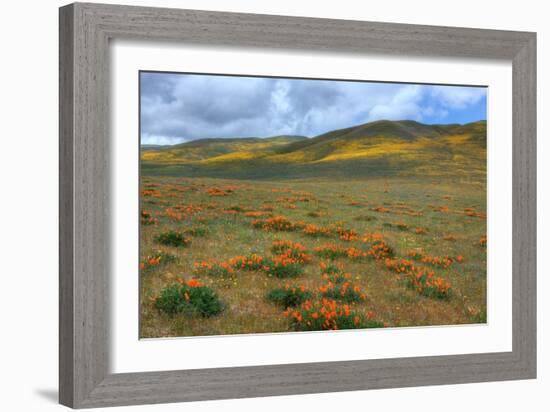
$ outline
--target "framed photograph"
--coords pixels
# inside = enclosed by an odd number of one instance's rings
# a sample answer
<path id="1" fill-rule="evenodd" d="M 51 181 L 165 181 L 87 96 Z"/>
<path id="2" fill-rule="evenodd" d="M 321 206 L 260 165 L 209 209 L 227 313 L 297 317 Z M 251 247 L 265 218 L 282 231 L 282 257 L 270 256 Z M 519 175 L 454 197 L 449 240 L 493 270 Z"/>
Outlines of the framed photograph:
<path id="1" fill-rule="evenodd" d="M 266 396 L 536 378 L 536 35 L 532 33 L 77 3 L 60 8 L 60 403 L 76 408 Z"/>

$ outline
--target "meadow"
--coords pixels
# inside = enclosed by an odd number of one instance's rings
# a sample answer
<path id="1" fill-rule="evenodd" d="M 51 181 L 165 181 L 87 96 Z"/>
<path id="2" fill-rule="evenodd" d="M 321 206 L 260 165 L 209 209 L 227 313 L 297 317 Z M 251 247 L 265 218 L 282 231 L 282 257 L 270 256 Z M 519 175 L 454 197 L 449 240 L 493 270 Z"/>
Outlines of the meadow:
<path id="1" fill-rule="evenodd" d="M 483 164 L 477 169 L 466 167 L 454 174 L 442 173 L 408 174 L 404 173 L 364 174 L 351 173 L 345 178 L 323 174 L 292 178 L 263 175 L 259 178 L 247 179 L 240 175 L 230 178 L 199 176 L 195 172 L 184 175 L 171 169 L 173 162 L 163 168 L 145 161 L 142 165 L 140 227 L 140 334 L 141 338 L 215 335 L 379 327 L 394 327 L 486 323 L 486 184 Z"/>

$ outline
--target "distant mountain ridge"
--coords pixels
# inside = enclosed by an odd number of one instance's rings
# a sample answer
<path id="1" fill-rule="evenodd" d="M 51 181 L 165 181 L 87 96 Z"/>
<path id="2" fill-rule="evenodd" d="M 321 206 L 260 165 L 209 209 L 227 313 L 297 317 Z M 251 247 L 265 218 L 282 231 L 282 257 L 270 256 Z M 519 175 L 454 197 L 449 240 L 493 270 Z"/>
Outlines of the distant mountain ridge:
<path id="1" fill-rule="evenodd" d="M 484 174 L 486 158 L 486 120 L 465 124 L 429 125 L 409 120 L 395 121 L 381 120 L 347 128 L 334 130 L 311 138 L 300 136 L 277 136 L 265 138 L 254 137 L 236 138 L 212 138 L 196 140 L 171 146 L 153 147 L 142 147 L 142 169 L 143 173 L 200 176 L 223 176 L 241 178 L 258 178 L 325 175 L 335 173 L 340 176 L 342 168 L 353 168 L 353 173 L 376 175 L 385 174 L 406 173 L 410 167 L 426 172 L 443 173 L 446 168 L 469 170 Z"/>

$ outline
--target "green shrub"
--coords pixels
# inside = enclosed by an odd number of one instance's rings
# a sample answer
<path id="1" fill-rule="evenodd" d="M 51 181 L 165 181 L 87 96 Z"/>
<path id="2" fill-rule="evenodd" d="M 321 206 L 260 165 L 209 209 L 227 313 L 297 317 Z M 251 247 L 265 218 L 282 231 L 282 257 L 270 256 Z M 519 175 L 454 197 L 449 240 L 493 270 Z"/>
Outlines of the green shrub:
<path id="1" fill-rule="evenodd" d="M 342 268 L 331 262 L 328 263 L 322 262 L 320 263 L 324 279 L 328 279 L 329 278 L 336 283 L 340 283 L 342 281 L 346 280 L 347 277 L 344 272 Z"/>
<path id="2" fill-rule="evenodd" d="M 359 286 L 351 283 L 350 281 L 351 275 L 345 272 L 335 265 L 322 263 L 321 266 L 323 270 L 323 278 L 327 283 L 319 287 L 319 290 L 324 297 L 351 303 L 352 302 L 358 302 L 366 299 L 366 295 L 362 293 Z"/>
<path id="3" fill-rule="evenodd" d="M 214 291 L 210 288 L 202 285 L 197 281 L 193 279 L 188 282 L 183 282 L 164 288 L 155 301 L 155 306 L 161 311 L 168 314 L 197 314 L 204 317 L 210 317 L 223 312 L 224 306 Z"/>
<path id="4" fill-rule="evenodd" d="M 283 288 L 277 288 L 270 291 L 267 296 L 268 300 L 279 305 L 283 306 L 284 308 L 296 306 L 304 302 L 312 297 L 312 293 L 308 291 L 302 286 L 288 286 L 288 285 Z"/>
<path id="5" fill-rule="evenodd" d="M 179 247 L 187 247 L 191 242 L 190 238 L 186 237 L 184 233 L 173 231 L 169 231 L 161 234 L 156 237 L 156 241 L 161 244 L 168 246 Z"/>
<path id="6" fill-rule="evenodd" d="M 347 281 L 341 284 L 333 284 L 320 287 L 323 288 L 322 295 L 327 298 L 330 298 L 347 302 L 358 302 L 363 300 L 365 295 L 361 293 L 357 287 L 350 285 Z"/>
<path id="7" fill-rule="evenodd" d="M 304 270 L 301 264 L 296 262 L 291 259 L 281 259 L 279 255 L 270 260 L 264 263 L 264 269 L 267 274 L 279 278 L 294 278 L 303 275 Z"/>

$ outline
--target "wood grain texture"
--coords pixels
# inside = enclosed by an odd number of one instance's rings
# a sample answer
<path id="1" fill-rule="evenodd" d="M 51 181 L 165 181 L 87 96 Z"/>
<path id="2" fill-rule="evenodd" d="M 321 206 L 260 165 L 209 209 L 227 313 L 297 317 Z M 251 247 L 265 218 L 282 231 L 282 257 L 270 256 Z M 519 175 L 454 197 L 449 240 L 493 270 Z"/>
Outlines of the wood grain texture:
<path id="1" fill-rule="evenodd" d="M 536 37 L 532 35 L 513 59 L 513 198 L 513 320 L 514 324 L 513 337 L 513 352 L 518 351 L 523 366 L 536 376 L 536 206 Z"/>
<path id="2" fill-rule="evenodd" d="M 73 93 L 73 54 L 74 20 L 70 14 L 72 7 L 63 10 L 60 14 L 59 57 L 60 70 L 59 77 L 59 131 L 60 135 L 59 156 L 59 256 L 59 366 L 59 401 L 64 404 L 73 404 L 73 391 L 74 373 L 73 360 L 74 356 L 73 343 L 74 336 L 73 319 L 74 310 L 73 301 L 73 234 L 74 230 L 73 221 L 73 115 L 74 108 Z"/>
<path id="3" fill-rule="evenodd" d="M 75 408 L 280 395 L 531 378 L 536 376 L 536 86 L 536 37 L 533 33 L 260 15 L 77 3 L 60 8 L 60 403 Z M 491 58 L 511 61 L 513 65 L 513 193 L 513 351 L 503 353 L 281 365 L 125 374 L 110 374 L 108 346 L 109 190 L 108 184 L 109 170 L 109 40 L 117 38 L 183 42 L 187 44 L 218 45 L 292 49 L 299 52 L 311 50 L 341 53 L 370 53 L 420 55 L 435 58 Z"/>

